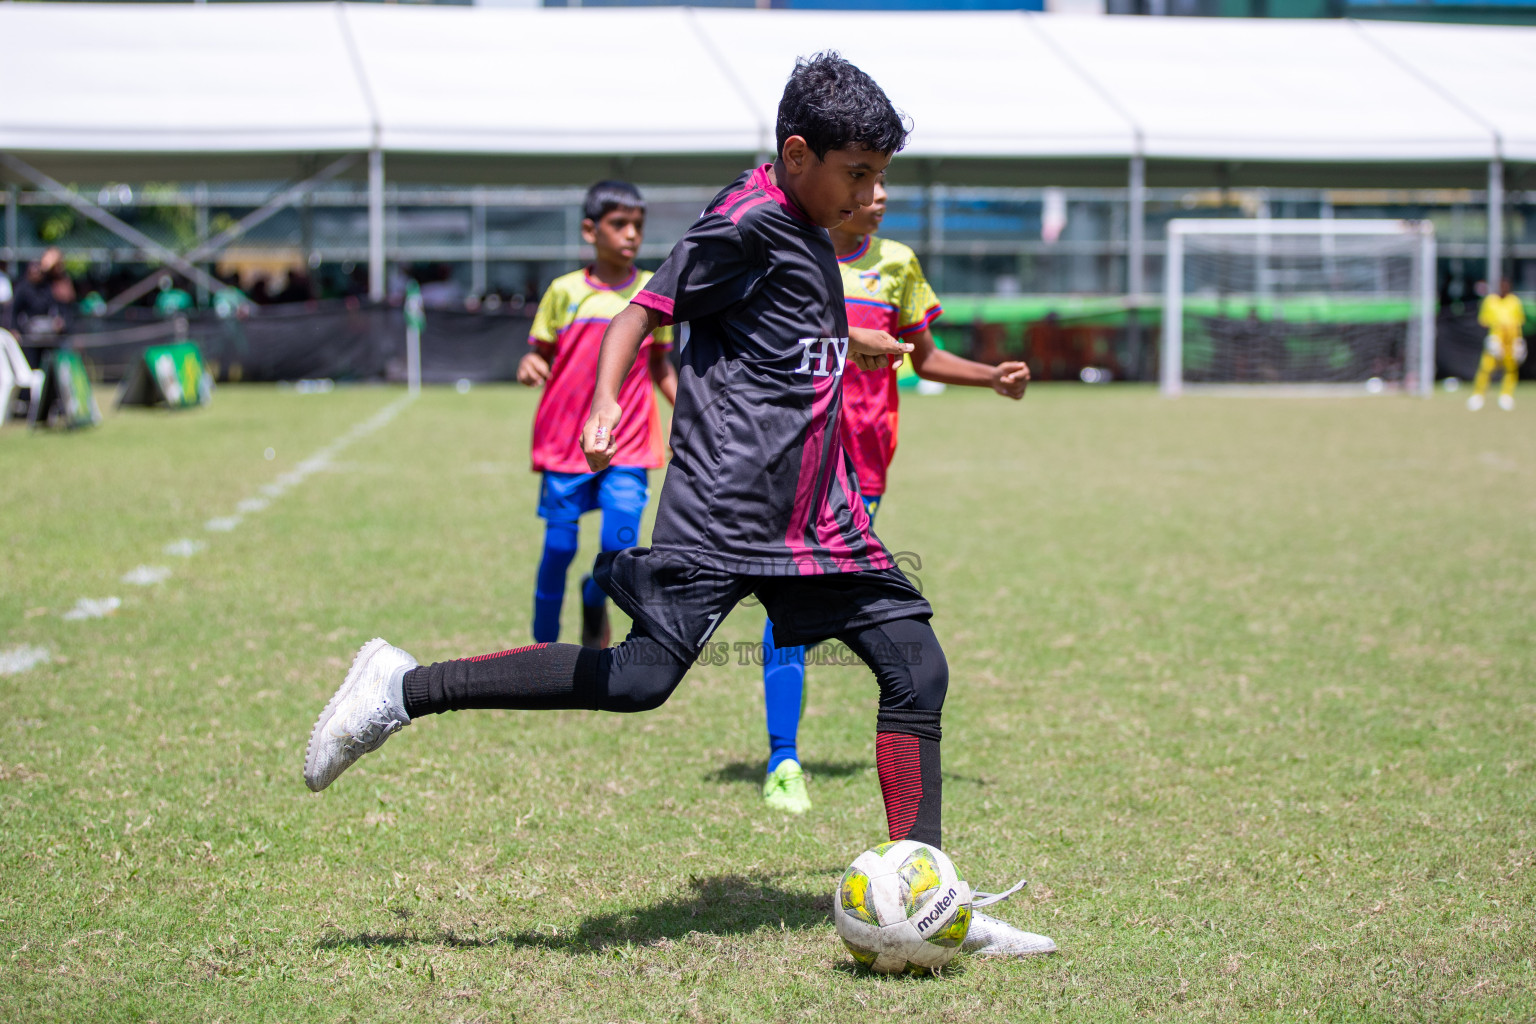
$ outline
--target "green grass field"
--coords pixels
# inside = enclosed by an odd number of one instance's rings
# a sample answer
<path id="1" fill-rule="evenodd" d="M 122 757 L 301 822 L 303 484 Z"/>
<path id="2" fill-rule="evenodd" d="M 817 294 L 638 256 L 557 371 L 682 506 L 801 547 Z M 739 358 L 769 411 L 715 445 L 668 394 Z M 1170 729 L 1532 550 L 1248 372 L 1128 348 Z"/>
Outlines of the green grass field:
<path id="1" fill-rule="evenodd" d="M 535 395 L 516 388 L 433 389 L 226 532 L 204 529 L 395 400 L 399 390 L 363 387 L 313 395 L 252 386 L 223 388 L 207 411 L 122 413 L 72 436 L 0 432 L 0 651 L 43 647 L 51 659 L 0 679 L 0 1010 L 12 1021 L 187 1021 L 1502 1020 L 1536 1018 L 1536 651 L 1533 647 L 1536 395 L 1514 414 L 1466 412 L 1459 399 L 1160 399 L 1146 389 L 1036 388 L 1020 406 L 975 392 L 909 400 L 880 535 L 914 555 L 952 666 L 945 727 L 946 849 L 981 889 L 1033 881 L 1000 915 L 1059 940 L 1061 954 L 1027 963 L 960 959 L 942 978 L 881 978 L 856 973 L 831 928 L 830 892 L 847 861 L 885 836 L 873 756 L 874 682 L 861 667 L 814 667 L 801 741 L 817 808 L 801 821 L 770 816 L 757 797 L 765 740 L 755 667 L 698 667 L 666 707 L 649 715 L 466 713 L 419 721 L 318 796 L 300 780 L 306 734 L 359 643 L 381 634 L 427 661 L 526 643 L 540 531 L 525 451 Z M 77 601 L 117 596 L 123 604 L 109 618 L 64 620 Z M 762 611 L 739 608 L 719 638 L 755 641 Z M 172 570 L 163 583 L 122 583 L 140 565 Z M 207 544 L 191 557 L 163 553 L 180 538 Z"/>

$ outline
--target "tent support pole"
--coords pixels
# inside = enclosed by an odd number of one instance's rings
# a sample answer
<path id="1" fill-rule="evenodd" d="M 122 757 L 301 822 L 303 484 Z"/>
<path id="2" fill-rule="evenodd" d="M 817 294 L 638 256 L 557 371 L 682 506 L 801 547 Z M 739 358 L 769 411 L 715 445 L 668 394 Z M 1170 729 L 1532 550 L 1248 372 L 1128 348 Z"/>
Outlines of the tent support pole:
<path id="1" fill-rule="evenodd" d="M 207 243 L 209 233 L 208 188 L 206 182 L 198 182 L 195 188 L 195 228 L 199 247 Z M 200 283 L 196 287 L 196 300 L 198 305 L 204 307 L 208 305 L 211 295 L 206 287 Z M 202 268 L 211 272 L 212 268 L 211 264 Z"/>
<path id="2" fill-rule="evenodd" d="M 346 155 L 312 176 L 285 189 L 261 206 L 218 234 L 202 242 L 185 255 L 185 259 L 190 262 L 203 261 L 225 248 L 248 231 L 309 194 L 319 185 L 341 174 L 356 161 L 355 155 Z M 108 304 L 105 311 L 107 315 L 117 312 L 156 287 L 159 275 L 157 271 L 115 296 Z M 206 233 L 206 185 L 199 184 L 200 237 Z M 199 282 L 200 292 L 206 286 Z"/>
<path id="3" fill-rule="evenodd" d="M 369 250 L 369 296 L 371 301 L 380 302 L 384 300 L 386 291 L 385 268 L 384 160 L 382 150 L 374 147 L 369 153 L 369 185 L 368 208 Z"/>
<path id="4" fill-rule="evenodd" d="M 471 293 L 478 298 L 484 296 L 487 290 L 487 268 L 486 263 L 487 251 L 487 210 L 482 189 L 476 189 L 474 201 L 471 208 Z"/>
<path id="5" fill-rule="evenodd" d="M 7 189 L 6 209 L 5 213 L 4 236 L 7 258 L 12 262 L 20 261 L 18 217 L 19 213 L 19 191 L 16 185 L 12 184 Z M 20 268 L 12 268 L 13 272 Z"/>
<path id="6" fill-rule="evenodd" d="M 1488 294 L 1496 294 L 1502 274 L 1504 198 L 1504 179 L 1502 158 L 1496 158 L 1489 162 L 1488 175 L 1486 281 Z"/>
<path id="7" fill-rule="evenodd" d="M 944 186 L 934 183 L 931 179 L 925 187 L 926 196 L 925 237 L 926 252 L 923 257 L 928 264 L 928 272 L 938 284 L 942 288 L 944 275 L 943 266 L 939 261 L 939 254 L 944 242 Z"/>
<path id="8" fill-rule="evenodd" d="M 221 287 L 220 283 L 176 253 L 149 237 L 25 162 L 11 155 L 0 153 L 0 162 L 31 183 L 140 249 L 145 254 L 159 260 L 194 282 L 216 291 Z"/>
<path id="9" fill-rule="evenodd" d="M 1141 336 L 1140 309 L 1145 288 L 1145 164 L 1144 157 L 1139 153 L 1132 157 L 1129 168 L 1127 254 L 1127 330 L 1128 361 L 1140 361 Z"/>

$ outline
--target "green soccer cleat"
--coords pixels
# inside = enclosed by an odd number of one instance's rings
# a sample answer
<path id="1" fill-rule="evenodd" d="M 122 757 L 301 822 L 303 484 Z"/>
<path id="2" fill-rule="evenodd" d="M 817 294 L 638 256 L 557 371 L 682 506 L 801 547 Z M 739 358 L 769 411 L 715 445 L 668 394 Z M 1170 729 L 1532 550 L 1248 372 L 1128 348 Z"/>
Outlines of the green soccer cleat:
<path id="1" fill-rule="evenodd" d="M 763 793 L 764 800 L 771 808 L 796 815 L 805 813 L 812 808 L 806 785 L 804 773 L 798 762 L 792 759 L 787 759 L 779 764 L 766 778 Z"/>

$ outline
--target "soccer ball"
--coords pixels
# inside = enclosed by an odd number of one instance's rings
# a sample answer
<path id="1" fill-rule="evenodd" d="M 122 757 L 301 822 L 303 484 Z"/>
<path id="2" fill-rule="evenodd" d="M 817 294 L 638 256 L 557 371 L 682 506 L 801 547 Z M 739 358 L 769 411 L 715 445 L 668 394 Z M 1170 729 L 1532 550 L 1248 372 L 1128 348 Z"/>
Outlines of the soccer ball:
<path id="1" fill-rule="evenodd" d="M 970 926 L 972 893 L 968 883 L 959 878 L 952 862 L 942 851 L 920 842 L 907 840 L 885 843 L 861 854 L 844 873 L 834 900 L 834 922 L 844 944 L 859 964 L 878 973 L 929 973 L 945 965 L 958 952 Z"/>

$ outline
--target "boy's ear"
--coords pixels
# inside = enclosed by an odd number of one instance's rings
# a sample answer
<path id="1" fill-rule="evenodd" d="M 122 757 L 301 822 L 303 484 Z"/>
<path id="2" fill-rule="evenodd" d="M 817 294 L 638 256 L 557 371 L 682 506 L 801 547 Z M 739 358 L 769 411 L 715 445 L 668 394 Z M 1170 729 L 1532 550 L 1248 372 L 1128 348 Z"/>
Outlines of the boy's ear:
<path id="1" fill-rule="evenodd" d="M 781 158 L 788 172 L 794 174 L 803 172 L 814 155 L 811 151 L 808 143 L 802 136 L 792 135 L 786 139 L 781 151 Z"/>
<path id="2" fill-rule="evenodd" d="M 595 244 L 596 240 L 596 223 L 590 218 L 584 218 L 581 223 L 581 236 L 583 241 L 587 244 Z"/>

